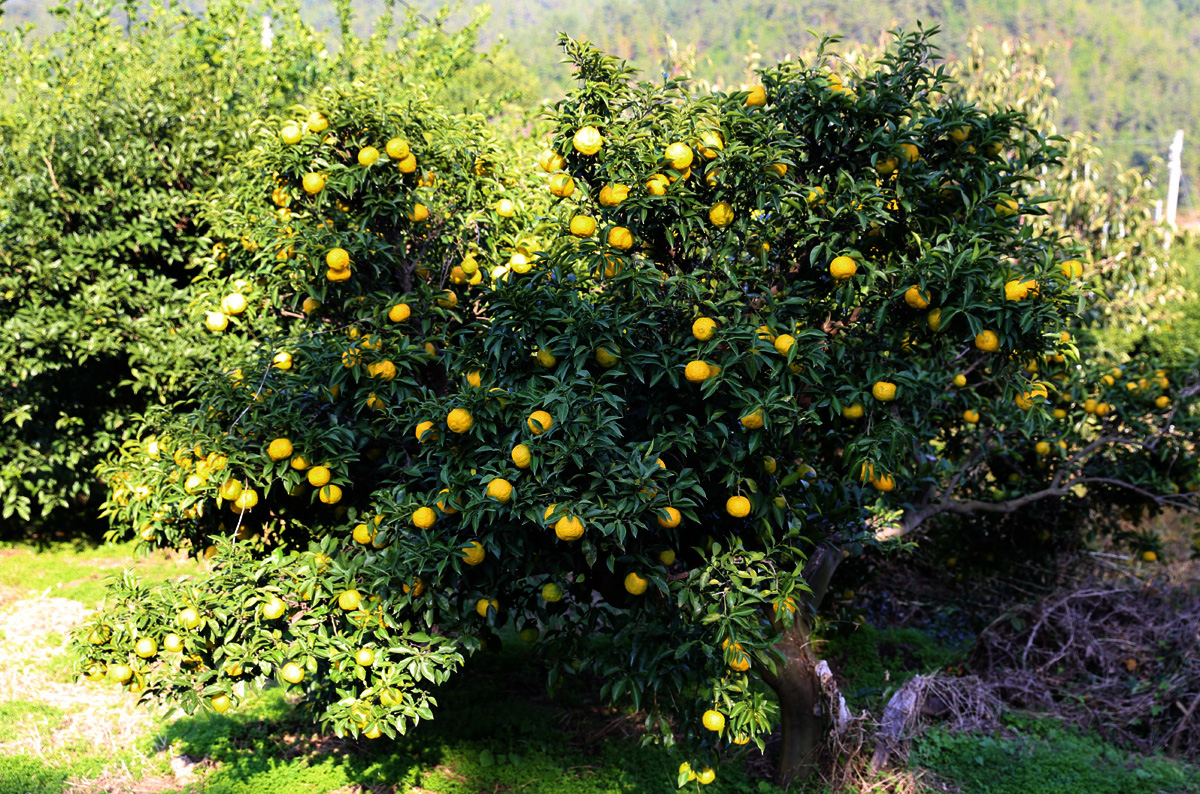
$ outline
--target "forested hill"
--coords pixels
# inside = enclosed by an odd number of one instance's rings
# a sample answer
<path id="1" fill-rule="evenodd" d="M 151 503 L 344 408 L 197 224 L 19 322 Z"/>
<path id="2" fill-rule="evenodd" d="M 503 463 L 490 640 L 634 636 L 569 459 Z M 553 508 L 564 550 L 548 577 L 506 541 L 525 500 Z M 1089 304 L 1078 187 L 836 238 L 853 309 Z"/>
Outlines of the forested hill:
<path id="1" fill-rule="evenodd" d="M 1141 152 L 1165 152 L 1165 141 L 1177 127 L 1200 134 L 1200 0 L 909 0 L 903 4 L 884 0 L 721 0 L 494 0 L 484 42 L 507 41 L 514 54 L 529 67 L 531 99 L 556 95 L 563 87 L 565 75 L 553 44 L 557 30 L 588 38 L 653 75 L 660 73 L 672 38 L 682 53 L 695 46 L 695 76 L 726 86 L 743 82 L 748 54 L 758 51 L 765 63 L 805 49 L 813 42 L 808 30 L 842 35 L 848 41 L 877 42 L 882 32 L 895 27 L 912 28 L 917 22 L 942 28 L 941 46 L 947 58 L 962 55 L 971 30 L 982 27 L 984 43 L 995 46 L 1002 40 L 1022 35 L 1035 44 L 1053 44 L 1046 63 L 1058 86 L 1060 129 L 1094 130 L 1112 155 L 1132 159 L 1135 145 Z M 7 0 L 6 22 L 44 19 L 48 0 Z M 300 0 L 308 19 L 336 30 L 336 17 L 332 0 Z M 350 0 L 363 27 L 382 10 L 388 0 Z M 414 5 L 429 13 L 442 4 L 441 0 L 414 0 Z"/>

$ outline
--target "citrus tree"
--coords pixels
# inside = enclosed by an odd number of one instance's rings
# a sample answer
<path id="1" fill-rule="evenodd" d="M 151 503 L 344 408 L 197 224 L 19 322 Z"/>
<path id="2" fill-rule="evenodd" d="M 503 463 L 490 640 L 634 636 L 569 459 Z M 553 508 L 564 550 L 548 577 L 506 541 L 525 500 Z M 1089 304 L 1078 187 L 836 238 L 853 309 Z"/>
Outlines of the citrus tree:
<path id="1" fill-rule="evenodd" d="M 0 466 L 0 532 L 18 536 L 30 526 L 46 526 L 53 511 L 76 506 L 72 526 L 96 519 L 101 496 L 91 469 L 134 430 L 130 415 L 182 398 L 199 363 L 247 349 L 241 337 L 216 338 L 181 317 L 179 306 L 192 300 L 188 285 L 214 258 L 212 232 L 196 201 L 213 188 L 225 157 L 246 147 L 249 122 L 281 109 L 312 90 L 365 69 L 381 79 L 411 80 L 452 96 L 457 107 L 495 111 L 515 87 L 500 61 L 475 51 L 481 17 L 456 32 L 444 28 L 445 14 L 432 20 L 384 17 L 366 41 L 347 35 L 331 56 L 325 36 L 300 22 L 298 1 L 278 0 L 250 7 L 235 0 L 214 0 L 198 15 L 177 4 L 161 4 L 127 20 L 108 3 L 66 3 L 55 11 L 62 27 L 44 36 L 29 27 L 0 31 L 0 155 L 5 177 L 0 183 L 0 437 L 6 452 Z M 262 13 L 273 15 L 274 39 L 262 38 Z"/>
<path id="2" fill-rule="evenodd" d="M 680 83 L 644 84 L 619 60 L 563 37 L 580 86 L 546 112 L 551 133 L 540 156 L 493 134 L 482 118 L 444 112 L 426 91 L 362 79 L 256 126 L 254 145 L 231 169 L 207 207 L 224 246 L 193 306 L 193 323 L 255 340 L 249 353 L 210 359 L 195 381 L 192 409 L 156 417 L 103 468 L 115 532 L 135 531 L 146 546 L 189 547 L 212 561 L 205 578 L 148 589 L 129 576 L 115 583 L 105 608 L 78 632 L 86 672 L 190 709 L 233 709 L 248 687 L 274 680 L 301 693 L 314 718 L 341 735 L 390 736 L 434 715 L 434 689 L 505 627 L 539 648 L 553 688 L 584 672 L 601 677 L 605 696 L 647 714 L 648 736 L 685 747 L 678 785 L 712 783 L 718 760 L 782 727 L 778 781 L 785 785 L 809 775 L 829 723 L 811 639 L 814 616 L 841 561 L 911 536 L 944 515 L 1011 513 L 1049 502 L 1195 504 L 1178 491 L 1196 485 L 1194 383 L 1141 362 L 1114 373 L 1079 349 L 1073 336 L 1081 272 L 1072 243 L 1026 222 L 1044 212 L 1036 181 L 1058 156 L 1017 111 L 990 112 L 951 98 L 925 33 L 912 34 L 855 77 L 838 78 L 825 43 L 812 60 L 765 68 L 751 90 L 693 97 Z"/>

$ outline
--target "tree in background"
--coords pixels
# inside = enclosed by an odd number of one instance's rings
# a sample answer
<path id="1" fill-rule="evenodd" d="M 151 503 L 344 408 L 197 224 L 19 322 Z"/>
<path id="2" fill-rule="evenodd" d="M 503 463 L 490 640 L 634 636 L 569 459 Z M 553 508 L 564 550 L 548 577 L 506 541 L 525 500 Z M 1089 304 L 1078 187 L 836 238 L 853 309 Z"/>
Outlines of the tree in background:
<path id="1" fill-rule="evenodd" d="M 265 119 L 207 199 L 204 214 L 222 239 L 197 289 L 191 322 L 246 341 L 200 366 L 188 408 L 158 413 L 102 467 L 115 532 L 134 531 L 145 545 L 201 550 L 213 563 L 207 577 L 148 590 L 129 576 L 116 583 L 106 606 L 76 637 L 86 652 L 83 670 L 186 708 L 232 709 L 246 687 L 275 680 L 302 693 L 313 718 L 340 734 L 393 735 L 433 715 L 434 689 L 507 626 L 542 652 L 552 689 L 584 671 L 601 676 L 607 698 L 646 712 L 650 735 L 687 748 L 678 783 L 711 783 L 715 762 L 782 726 L 778 783 L 807 778 L 829 724 L 811 640 L 814 616 L 841 561 L 915 537 L 941 517 L 1015 513 L 1055 505 L 1195 505 L 1196 468 L 1194 372 L 1168 372 L 1141 360 L 1113 372 L 1072 336 L 1080 305 L 1080 247 L 1029 222 L 1044 214 L 1039 172 L 1060 160 L 1019 111 L 991 112 L 952 98 L 925 33 L 912 34 L 853 79 L 836 77 L 832 52 L 765 69 L 753 90 L 692 97 L 679 82 L 638 83 L 624 63 L 566 37 L 561 40 L 580 86 L 550 109 L 551 144 L 538 158 L 476 116 L 446 112 L 429 89 L 359 71 L 354 82 L 314 91 L 303 105 Z"/>
<path id="2" fill-rule="evenodd" d="M 424 82 L 464 110 L 479 101 L 481 110 L 495 114 L 515 84 L 475 49 L 480 18 L 456 33 L 411 14 L 403 20 L 381 19 L 373 40 L 361 43 L 351 37 L 336 56 L 327 52 L 325 38 L 299 20 L 297 2 L 272 2 L 252 14 L 243 3 L 221 0 L 197 16 L 173 4 L 122 23 L 104 6 L 80 3 L 56 9 L 60 29 L 39 39 L 30 28 L 0 32 L 0 73 L 4 100 L 0 118 L 4 178 L 0 193 L 0 438 L 7 453 L 0 465 L 0 525 L 7 536 L 46 526 L 51 515 L 75 527 L 97 517 L 101 496 L 91 468 L 137 429 L 131 418 L 149 407 L 181 399 L 202 362 L 246 352 L 246 341 L 233 335 L 214 338 L 179 312 L 192 299 L 188 284 L 215 255 L 210 230 L 196 201 L 213 188 L 224 159 L 248 145 L 248 123 L 331 79 L 365 72 Z M 260 13 L 272 12 L 276 35 L 270 48 L 263 48 Z M 63 508 L 77 507 L 69 522 Z"/>

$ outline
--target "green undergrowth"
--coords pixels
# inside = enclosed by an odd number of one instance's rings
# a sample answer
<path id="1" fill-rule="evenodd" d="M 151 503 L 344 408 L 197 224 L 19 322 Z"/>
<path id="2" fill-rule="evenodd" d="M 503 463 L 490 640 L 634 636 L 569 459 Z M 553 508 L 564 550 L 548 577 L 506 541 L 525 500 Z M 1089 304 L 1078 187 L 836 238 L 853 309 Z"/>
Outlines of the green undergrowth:
<path id="1" fill-rule="evenodd" d="M 1190 794 L 1200 791 L 1200 767 L 1160 757 L 1145 757 L 1123 751 L 1095 735 L 1051 719 L 1009 715 L 1004 720 L 1004 731 L 999 735 L 973 734 L 953 734 L 940 730 L 930 730 L 915 742 L 909 765 L 928 770 L 961 794 Z"/>

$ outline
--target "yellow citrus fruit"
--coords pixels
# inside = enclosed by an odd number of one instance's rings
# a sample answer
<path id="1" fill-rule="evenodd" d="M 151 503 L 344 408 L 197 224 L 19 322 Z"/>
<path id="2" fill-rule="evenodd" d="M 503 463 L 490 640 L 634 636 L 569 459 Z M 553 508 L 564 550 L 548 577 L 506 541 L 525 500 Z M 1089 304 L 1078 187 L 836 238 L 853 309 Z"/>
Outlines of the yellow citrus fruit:
<path id="1" fill-rule="evenodd" d="M 935 333 L 941 331 L 941 308 L 932 310 L 927 314 L 926 319 L 927 327 Z"/>
<path id="2" fill-rule="evenodd" d="M 210 702 L 214 711 L 218 713 L 223 713 L 229 710 L 232 704 L 228 695 L 223 694 L 219 694 L 212 697 Z"/>
<path id="3" fill-rule="evenodd" d="M 624 579 L 624 586 L 626 591 L 633 595 L 641 595 L 647 590 L 648 584 L 648 580 L 631 571 Z"/>
<path id="4" fill-rule="evenodd" d="M 410 174 L 416 171 L 417 165 L 416 156 L 411 152 L 406 156 L 398 160 L 398 169 L 401 173 Z"/>
<path id="5" fill-rule="evenodd" d="M 573 179 L 570 175 L 563 173 L 553 174 L 549 181 L 549 189 L 552 195 L 557 197 L 564 198 L 571 196 L 575 189 L 575 184 Z"/>
<path id="6" fill-rule="evenodd" d="M 709 215 L 709 219 L 711 223 L 719 228 L 724 228 L 731 224 L 734 219 L 734 213 L 730 203 L 723 201 L 719 201 L 710 208 Z"/>
<path id="7" fill-rule="evenodd" d="M 531 451 L 527 444 L 517 444 L 511 451 L 510 456 L 517 468 L 524 469 L 529 467 L 531 462 Z"/>
<path id="8" fill-rule="evenodd" d="M 289 662 L 283 666 L 281 673 L 282 678 L 289 683 L 295 684 L 301 682 L 305 676 L 304 668 L 293 662 Z"/>
<path id="9" fill-rule="evenodd" d="M 482 563 L 485 557 L 486 552 L 483 546 L 477 541 L 472 541 L 467 545 L 460 549 L 463 553 L 462 558 L 465 563 L 473 566 Z"/>
<path id="10" fill-rule="evenodd" d="M 499 607 L 498 601 L 494 599 L 480 598 L 475 605 L 475 611 L 482 617 L 487 617 L 489 610 L 494 612 L 498 611 Z"/>
<path id="11" fill-rule="evenodd" d="M 228 318 L 223 312 L 210 311 L 205 314 L 205 325 L 211 332 L 218 333 L 224 331 L 228 326 Z"/>
<path id="12" fill-rule="evenodd" d="M 760 86 L 754 86 L 749 91 L 745 103 L 745 107 L 763 107 L 766 103 L 766 95 L 764 87 Z"/>
<path id="13" fill-rule="evenodd" d="M 455 408 L 448 413 L 447 420 L 447 425 L 450 431 L 457 434 L 461 434 L 470 430 L 473 425 L 473 419 L 472 415 L 468 410 L 461 408 Z"/>
<path id="14" fill-rule="evenodd" d="M 864 406 L 858 402 L 843 406 L 841 413 L 845 418 L 853 420 L 861 418 L 865 412 Z"/>
<path id="15" fill-rule="evenodd" d="M 506 504 L 511 501 L 513 487 L 511 483 L 503 478 L 493 478 L 488 484 L 486 488 L 486 495 L 502 504 Z"/>
<path id="16" fill-rule="evenodd" d="M 913 285 L 907 289 L 904 295 L 905 302 L 911 307 L 915 309 L 922 310 L 928 307 L 930 296 L 928 292 L 922 293 L 917 285 Z"/>
<path id="17" fill-rule="evenodd" d="M 666 549 L 668 550 L 661 551 L 658 556 L 659 560 L 665 565 L 671 565 L 675 562 L 676 556 L 674 550 Z"/>
<path id="18" fill-rule="evenodd" d="M 385 152 L 390 159 L 397 160 L 401 160 L 408 156 L 410 152 L 410 147 L 407 141 L 398 137 L 389 140 L 385 146 Z"/>
<path id="19" fill-rule="evenodd" d="M 365 167 L 371 166 L 378 160 L 380 153 L 374 146 L 367 146 L 360 149 L 357 155 L 357 160 L 359 164 Z"/>
<path id="20" fill-rule="evenodd" d="M 423 506 L 414 511 L 411 518 L 414 525 L 419 529 L 426 530 L 432 527 L 436 520 L 436 512 L 431 508 Z"/>
<path id="21" fill-rule="evenodd" d="M 729 515 L 736 518 L 742 518 L 750 514 L 751 508 L 751 504 L 748 498 L 738 495 L 729 498 L 726 503 L 726 510 Z"/>
<path id="22" fill-rule="evenodd" d="M 870 483 L 873 488 L 882 492 L 889 492 L 895 489 L 895 481 L 891 474 L 884 474 L 877 477 L 872 477 Z"/>
<path id="23" fill-rule="evenodd" d="M 629 250 L 633 245 L 633 240 L 632 233 L 625 227 L 616 226 L 609 229 L 607 237 L 607 241 L 610 246 L 624 252 Z"/>
<path id="24" fill-rule="evenodd" d="M 142 658 L 149 658 L 155 656 L 158 650 L 157 643 L 151 638 L 145 637 L 139 639 L 135 645 L 135 651 L 136 655 Z"/>
<path id="25" fill-rule="evenodd" d="M 352 535 L 353 540 L 358 543 L 364 545 L 369 545 L 374 541 L 376 532 L 367 524 L 361 523 L 355 526 Z"/>
<path id="26" fill-rule="evenodd" d="M 878 381 L 872 387 L 872 394 L 875 399 L 884 402 L 888 402 L 894 400 L 896 396 L 897 388 L 895 384 L 885 381 Z"/>
<path id="27" fill-rule="evenodd" d="M 950 129 L 947 136 L 956 143 L 960 144 L 966 141 L 969 136 L 971 131 L 968 126 L 963 125 Z"/>
<path id="28" fill-rule="evenodd" d="M 420 203 L 416 203 L 408 214 L 409 220 L 413 222 L 424 222 L 429 216 L 429 211 L 427 207 Z"/>
<path id="29" fill-rule="evenodd" d="M 975 424 L 979 422 L 980 416 L 979 412 L 973 409 L 964 410 L 963 417 L 964 421 L 970 424 Z"/>
<path id="30" fill-rule="evenodd" d="M 668 506 L 660 509 L 657 519 L 658 523 L 664 528 L 673 528 L 680 525 L 682 517 L 680 511 L 673 507 Z M 667 513 L 664 519 L 662 513 Z"/>
<path id="31" fill-rule="evenodd" d="M 645 183 L 645 188 L 649 194 L 659 196 L 665 195 L 671 181 L 664 174 L 653 174 Z"/>
<path id="32" fill-rule="evenodd" d="M 616 365 L 619 361 L 619 356 L 615 354 L 605 347 L 600 347 L 595 350 L 595 358 L 598 364 L 605 368 L 610 368 Z"/>
<path id="33" fill-rule="evenodd" d="M 329 483 L 331 476 L 331 472 L 327 467 L 318 465 L 311 468 L 307 474 L 307 481 L 314 487 L 320 488 Z"/>
<path id="34" fill-rule="evenodd" d="M 561 586 L 555 583 L 549 583 L 544 585 L 541 592 L 542 598 L 548 602 L 553 603 L 562 599 L 563 593 Z"/>
<path id="35" fill-rule="evenodd" d="M 304 175 L 302 179 L 302 186 L 307 194 L 314 195 L 320 192 L 325 188 L 326 180 L 322 174 L 311 172 Z"/>
<path id="36" fill-rule="evenodd" d="M 423 421 L 418 424 L 415 429 L 415 436 L 420 443 L 425 443 L 437 438 L 437 433 L 433 429 L 433 423 L 430 421 Z"/>
<path id="37" fill-rule="evenodd" d="M 701 133 L 700 138 L 700 154 L 707 159 L 715 159 L 725 146 L 725 139 L 721 132 L 713 130 L 708 130 Z"/>
<path id="38" fill-rule="evenodd" d="M 854 260 L 847 256 L 837 256 L 831 263 L 829 267 L 829 271 L 833 278 L 838 281 L 842 281 L 851 278 L 857 271 L 857 266 Z"/>
<path id="39" fill-rule="evenodd" d="M 917 146 L 911 143 L 901 143 L 898 147 L 908 163 L 912 164 L 917 162 L 919 160 L 920 156 L 919 150 Z"/>
<path id="40" fill-rule="evenodd" d="M 1070 279 L 1074 279 L 1082 277 L 1083 273 L 1083 264 L 1077 260 L 1072 259 L 1064 261 L 1060 265 L 1060 269 L 1063 275 Z"/>
<path id="41" fill-rule="evenodd" d="M 1160 395 L 1155 400 L 1155 404 L 1157 408 L 1161 409 L 1165 409 L 1169 407 L 1171 402 L 1169 397 L 1165 395 Z"/>
<path id="42" fill-rule="evenodd" d="M 551 368 L 555 366 L 557 362 L 557 357 L 550 351 L 544 348 L 539 348 L 535 357 L 536 363 L 543 368 Z"/>
<path id="43" fill-rule="evenodd" d="M 702 716 L 702 723 L 705 728 L 714 732 L 719 732 L 724 729 L 726 722 L 724 715 L 714 709 L 709 709 L 704 712 Z"/>
<path id="44" fill-rule="evenodd" d="M 580 153 L 586 155 L 595 155 L 601 148 L 604 141 L 603 137 L 599 131 L 592 125 L 587 125 L 577 130 L 573 137 L 572 143 L 574 148 Z"/>
<path id="45" fill-rule="evenodd" d="M 989 330 L 983 330 L 975 338 L 975 346 L 979 349 L 985 352 L 996 352 L 1000 347 L 999 337 L 995 331 Z"/>
<path id="46" fill-rule="evenodd" d="M 552 150 L 546 149 L 541 152 L 538 159 L 539 166 L 546 172 L 553 172 L 561 169 L 565 164 L 565 160 L 563 157 Z"/>
<path id="47" fill-rule="evenodd" d="M 995 205 L 995 210 L 996 214 L 1002 217 L 1010 217 L 1018 214 L 1018 203 L 1013 199 L 1003 199 Z"/>
<path id="48" fill-rule="evenodd" d="M 352 274 L 350 267 L 343 270 L 336 270 L 330 269 L 326 271 L 326 276 L 327 280 L 337 283 L 345 282 L 351 278 Z"/>
<path id="49" fill-rule="evenodd" d="M 344 270 L 350 266 L 350 258 L 348 253 L 344 248 L 336 247 L 327 251 L 326 258 L 326 263 L 329 268 L 335 270 Z"/>
<path id="50" fill-rule="evenodd" d="M 224 297 L 221 302 L 221 309 L 224 314 L 232 316 L 236 316 L 242 314 L 245 310 L 247 304 L 244 296 L 235 292 Z"/>
<path id="51" fill-rule="evenodd" d="M 582 520 L 576 517 L 566 516 L 557 521 L 554 527 L 556 536 L 561 540 L 566 541 L 574 541 L 579 539 L 584 534 L 584 528 Z"/>
<path id="52" fill-rule="evenodd" d="M 532 433 L 536 435 L 540 435 L 553 427 L 554 421 L 551 415 L 547 412 L 542 410 L 532 412 L 527 420 L 527 425 Z"/>
<path id="53" fill-rule="evenodd" d="M 668 161 L 673 169 L 679 171 L 683 171 L 689 167 L 693 162 L 694 154 L 691 148 L 685 143 L 676 141 L 670 144 L 666 148 L 664 154 L 664 159 Z"/>
<path id="54" fill-rule="evenodd" d="M 953 385 L 958 388 L 964 388 L 967 384 L 967 380 L 965 375 L 960 373 L 955 375 L 953 379 Z"/>
<path id="55" fill-rule="evenodd" d="M 201 617 L 197 609 L 193 607 L 188 607 L 179 612 L 177 618 L 179 623 L 186 629 L 192 629 L 197 627 L 201 621 Z"/>
<path id="56" fill-rule="evenodd" d="M 342 490 L 338 485 L 328 484 L 320 489 L 318 496 L 322 503 L 331 505 L 337 503 L 342 498 Z"/>
<path id="57" fill-rule="evenodd" d="M 715 781 L 716 775 L 713 769 L 706 767 L 701 770 L 701 771 L 696 778 L 697 782 L 703 785 L 708 785 Z"/>
<path id="58" fill-rule="evenodd" d="M 697 360 L 692 360 L 685 367 L 685 379 L 693 383 L 700 383 L 712 376 L 712 370 L 709 364 L 703 361 Z"/>
<path id="59" fill-rule="evenodd" d="M 790 349 L 795 345 L 796 341 L 792 335 L 788 334 L 781 334 L 774 339 L 774 347 L 779 354 L 786 357 Z"/>
<path id="60" fill-rule="evenodd" d="M 623 184 L 618 183 L 611 185 L 606 185 L 600 189 L 598 198 L 600 205 L 607 207 L 616 207 L 628 197 L 629 187 Z"/>
<path id="61" fill-rule="evenodd" d="M 272 460 L 278 461 L 290 458 L 293 452 L 293 446 L 289 439 L 285 438 L 278 438 L 271 441 L 268 446 L 267 453 Z"/>
<path id="62" fill-rule="evenodd" d="M 516 207 L 510 199 L 505 198 L 499 200 L 495 206 L 495 210 L 498 215 L 505 218 L 510 218 L 514 216 L 516 211 Z"/>
<path id="63" fill-rule="evenodd" d="M 592 236 L 595 232 L 597 226 L 595 219 L 590 216 L 584 215 L 575 215 L 570 222 L 570 233 L 574 236 L 584 238 Z"/>
<path id="64" fill-rule="evenodd" d="M 761 409 L 757 409 L 751 413 L 741 417 L 739 421 L 746 429 L 758 429 L 762 428 L 764 423 Z"/>
<path id="65" fill-rule="evenodd" d="M 238 511 L 245 511 L 253 509 L 258 503 L 258 495 L 256 491 L 252 489 L 247 488 L 242 491 L 234 501 L 233 507 Z"/>
<path id="66" fill-rule="evenodd" d="M 368 648 L 362 648 L 357 651 L 355 655 L 356 664 L 363 667 L 370 667 L 374 662 L 376 657 L 374 651 Z"/>
<path id="67" fill-rule="evenodd" d="M 698 341 L 708 341 L 712 339 L 717 329 L 717 323 L 710 318 L 704 317 L 700 317 L 692 323 L 692 334 Z"/>
<path id="68" fill-rule="evenodd" d="M 281 128 L 280 135 L 283 143 L 290 145 L 297 143 L 302 139 L 302 131 L 299 125 L 293 122 L 289 122 Z"/>
<path id="69" fill-rule="evenodd" d="M 874 167 L 879 174 L 883 176 L 891 175 L 897 168 L 899 164 L 899 159 L 893 156 L 877 159 Z"/>
<path id="70" fill-rule="evenodd" d="M 1148 562 L 1157 562 L 1157 555 L 1155 551 L 1151 550 L 1146 550 L 1148 551 L 1143 552 L 1141 556 L 1143 561 Z"/>

